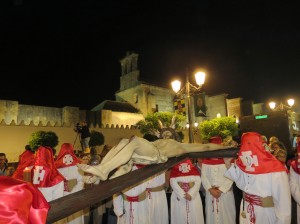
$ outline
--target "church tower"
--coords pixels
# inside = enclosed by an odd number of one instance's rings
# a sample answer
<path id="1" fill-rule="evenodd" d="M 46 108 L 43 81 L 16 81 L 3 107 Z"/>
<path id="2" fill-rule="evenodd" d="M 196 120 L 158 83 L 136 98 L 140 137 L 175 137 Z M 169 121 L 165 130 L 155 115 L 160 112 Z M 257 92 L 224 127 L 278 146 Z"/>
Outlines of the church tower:
<path id="1" fill-rule="evenodd" d="M 138 69 L 138 57 L 139 55 L 133 52 L 130 52 L 128 51 L 123 59 L 120 60 L 121 66 L 120 88 L 120 92 L 121 91 L 134 87 L 139 84 L 139 77 L 140 73 Z"/>

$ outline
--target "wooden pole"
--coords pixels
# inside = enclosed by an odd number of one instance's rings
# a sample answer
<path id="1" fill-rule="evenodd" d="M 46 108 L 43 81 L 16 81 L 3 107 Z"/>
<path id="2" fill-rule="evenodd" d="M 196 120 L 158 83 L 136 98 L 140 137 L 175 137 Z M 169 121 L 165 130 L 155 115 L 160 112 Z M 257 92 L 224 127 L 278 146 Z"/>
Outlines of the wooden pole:
<path id="1" fill-rule="evenodd" d="M 89 207 L 94 204 L 102 201 L 110 197 L 114 194 L 120 192 L 125 189 L 129 187 L 133 186 L 158 173 L 165 171 L 169 169 L 178 163 L 188 158 L 200 158 L 223 157 L 236 157 L 239 148 L 233 148 L 232 149 L 220 150 L 186 154 L 178 157 L 169 158 L 167 162 L 158 164 L 154 164 L 143 167 L 145 168 L 139 169 L 134 171 L 113 179 L 101 182 L 97 185 L 91 188 L 85 189 L 80 191 L 49 202 L 51 207 L 48 213 L 47 222 L 49 224 L 59 220 L 85 208 Z"/>

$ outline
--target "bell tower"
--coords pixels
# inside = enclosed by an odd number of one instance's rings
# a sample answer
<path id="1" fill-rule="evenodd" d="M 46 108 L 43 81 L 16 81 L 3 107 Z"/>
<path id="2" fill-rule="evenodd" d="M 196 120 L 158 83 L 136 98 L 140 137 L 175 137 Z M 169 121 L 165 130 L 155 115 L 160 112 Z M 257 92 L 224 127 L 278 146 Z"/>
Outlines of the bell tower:
<path id="1" fill-rule="evenodd" d="M 139 75 L 140 73 L 138 69 L 138 57 L 139 55 L 133 52 L 130 52 L 128 51 L 123 59 L 120 60 L 121 66 L 120 88 L 121 91 L 126 89 L 131 88 L 139 84 Z"/>

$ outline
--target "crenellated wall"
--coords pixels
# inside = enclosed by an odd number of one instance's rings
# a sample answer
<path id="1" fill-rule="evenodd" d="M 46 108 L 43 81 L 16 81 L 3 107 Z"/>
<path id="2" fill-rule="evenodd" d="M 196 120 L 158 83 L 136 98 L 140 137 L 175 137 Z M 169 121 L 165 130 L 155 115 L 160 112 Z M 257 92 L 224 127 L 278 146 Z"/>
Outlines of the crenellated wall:
<path id="1" fill-rule="evenodd" d="M 5 123 L 12 123 L 13 121 L 17 124 L 20 124 L 22 121 L 26 126 L 33 122 L 33 124 L 37 125 L 41 123 L 45 125 L 49 124 L 53 126 L 55 125 L 58 126 L 64 125 L 63 124 L 74 125 L 81 120 L 85 118 L 86 111 L 80 111 L 78 107 L 71 107 L 67 106 L 62 108 L 40 106 L 20 104 L 17 102 L 19 101 L 0 100 L 0 121 L 4 120 Z"/>
<path id="2" fill-rule="evenodd" d="M 18 113 L 19 108 L 18 107 L 19 105 L 17 101 L 1 100 L 0 101 L 0 120 L 5 120 L 5 122 L 10 123 L 12 120 L 17 121 Z"/>
<path id="3" fill-rule="evenodd" d="M 58 145 L 56 148 L 58 154 L 60 148 L 63 143 L 73 143 L 75 150 L 81 150 L 80 142 L 76 132 L 74 131 L 74 127 L 66 124 L 60 125 L 55 124 L 53 125 L 49 121 L 45 126 L 42 121 L 35 125 L 34 122 L 30 122 L 27 126 L 23 120 L 18 124 L 13 121 L 10 123 L 6 123 L 3 119 L 0 123 L 0 152 L 6 153 L 9 162 L 18 162 L 18 156 L 24 151 L 26 143 L 28 144 L 31 134 L 37 131 L 52 131 L 56 133 L 58 137 L 59 141 Z M 116 145 L 121 138 L 129 138 L 133 135 L 142 136 L 137 128 L 133 126 L 123 126 L 113 125 L 111 126 L 101 127 L 97 126 L 90 126 L 90 131 L 96 131 L 100 132 L 104 135 L 105 139 L 105 144 L 112 145 Z"/>
<path id="4" fill-rule="evenodd" d="M 48 121 L 47 125 L 43 125 L 41 121 L 37 126 L 31 121 L 29 125 L 25 125 L 22 120 L 18 126 L 14 121 L 8 124 L 3 120 L 0 123 L 0 134 L 1 138 L 0 145 L 0 152 L 6 153 L 9 162 L 17 162 L 20 154 L 24 151 L 25 147 L 29 140 L 32 133 L 38 131 L 52 131 L 56 133 L 58 137 L 59 141 L 58 145 L 56 148 L 58 155 L 60 147 L 64 143 L 69 143 L 73 144 L 75 150 L 81 150 L 79 138 L 74 130 L 74 126 L 63 124 L 62 126 L 52 125 Z M 100 127 L 97 125 L 95 126 L 90 126 L 90 131 L 96 131 L 101 132 L 104 136 L 105 140 L 104 144 L 115 146 L 122 138 L 129 138 L 133 135 L 143 137 L 139 130 L 135 126 L 111 125 L 107 125 L 104 127 Z M 185 137 L 184 142 L 188 142 L 188 133 L 187 129 L 183 129 L 182 131 Z M 195 141 L 200 142 L 199 136 L 195 136 Z M 100 152 L 104 146 L 100 146 Z"/>

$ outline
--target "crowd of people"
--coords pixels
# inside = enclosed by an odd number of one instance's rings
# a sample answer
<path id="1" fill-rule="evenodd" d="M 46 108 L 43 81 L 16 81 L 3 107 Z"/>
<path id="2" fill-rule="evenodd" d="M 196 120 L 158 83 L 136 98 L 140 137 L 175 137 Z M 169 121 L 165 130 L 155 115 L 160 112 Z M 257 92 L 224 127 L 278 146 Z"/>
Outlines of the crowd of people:
<path id="1" fill-rule="evenodd" d="M 67 223 L 82 224 L 103 223 L 134 224 L 141 223 L 145 224 L 156 223 L 163 224 L 200 223 L 219 224 L 236 223 L 278 223 L 289 224 L 296 220 L 300 224 L 300 137 L 296 140 L 295 157 L 287 161 L 287 150 L 284 145 L 276 136 L 272 136 L 268 139 L 259 133 L 249 132 L 242 135 L 240 145 L 224 145 L 224 139 L 218 136 L 213 136 L 208 144 L 192 144 L 182 143 L 170 138 L 151 141 L 135 136 L 129 139 L 122 139 L 118 145 L 104 149 L 107 155 L 98 156 L 93 149 L 80 155 L 75 155 L 73 145 L 69 143 L 62 144 L 58 154 L 55 158 L 52 149 L 45 146 L 40 146 L 35 153 L 27 146 L 20 156 L 17 168 L 9 167 L 5 153 L 0 153 L 0 186 L 5 180 L 11 182 L 12 186 L 31 183 L 44 197 L 43 206 L 43 217 L 45 221 L 45 210 L 49 209 L 48 202 L 96 185 L 101 181 L 105 181 L 136 170 L 153 163 L 163 163 L 169 158 L 191 152 L 195 152 L 226 149 L 234 147 L 240 147 L 237 157 L 231 158 L 201 158 L 195 161 L 190 159 L 182 161 L 170 169 L 164 171 L 118 193 L 104 201 L 77 212 L 56 222 L 56 224 Z M 297 211 L 292 210 L 292 201 L 296 201 Z M 4 196 L 3 192 L 8 190 L 0 187 L 0 198 Z M 240 191 L 241 197 L 237 199 L 234 190 Z M 0 207 L 4 208 L 5 201 L 0 200 Z M 8 212 L 13 213 L 16 209 L 16 205 Z M 170 191 L 170 198 L 167 197 L 167 187 Z M 113 169 L 117 171 L 110 176 Z M 15 218 L 20 215 L 14 214 Z"/>

